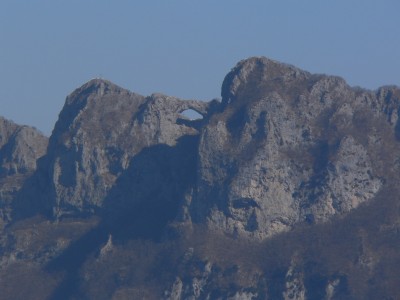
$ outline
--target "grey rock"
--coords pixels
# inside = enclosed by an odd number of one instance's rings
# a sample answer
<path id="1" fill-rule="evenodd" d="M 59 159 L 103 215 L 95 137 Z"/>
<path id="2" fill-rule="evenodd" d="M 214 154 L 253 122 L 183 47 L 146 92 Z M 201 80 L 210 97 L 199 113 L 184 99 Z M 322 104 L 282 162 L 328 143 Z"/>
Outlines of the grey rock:
<path id="1" fill-rule="evenodd" d="M 232 284 L 229 289 L 225 288 L 220 288 L 215 285 L 215 281 L 226 276 L 227 270 L 222 270 L 218 266 L 214 266 L 211 262 L 194 260 L 192 261 L 182 261 L 183 265 L 192 270 L 196 275 L 192 274 L 191 276 L 177 277 L 169 289 L 164 292 L 164 299 L 168 300 L 191 299 L 216 299 L 221 300 L 225 299 L 238 300 L 243 300 L 258 299 L 257 286 L 260 282 L 260 278 L 255 277 L 247 280 L 250 286 L 242 287 Z"/>
<path id="2" fill-rule="evenodd" d="M 222 88 L 222 110 L 212 116 L 200 133 L 198 179 L 191 206 L 192 219 L 198 222 L 205 222 L 212 228 L 230 233 L 262 239 L 292 228 L 295 224 L 305 222 L 324 222 L 332 216 L 346 213 L 375 196 L 385 180 L 382 170 L 382 161 L 370 158 L 376 156 L 380 137 L 387 135 L 390 141 L 394 140 L 398 121 L 399 91 L 396 87 L 383 88 L 376 92 L 349 87 L 342 78 L 320 75 L 314 75 L 291 66 L 260 57 L 242 61 L 226 76 Z M 391 170 L 397 157 L 393 152 L 387 158 Z M 375 119 L 377 125 L 372 128 L 362 127 Z"/>
<path id="3" fill-rule="evenodd" d="M 242 291 L 238 291 L 232 296 L 226 299 L 233 300 L 248 300 L 257 299 L 258 296 L 257 293 Z"/>
<path id="4" fill-rule="evenodd" d="M 183 110 L 192 109 L 204 115 L 207 113 L 208 103 L 190 100 L 185 101 L 159 94 L 144 97 L 121 88 L 106 80 L 94 79 L 85 84 L 68 96 L 50 139 L 48 151 L 37 173 L 37 181 L 32 188 L 37 190 L 28 194 L 44 194 L 44 202 L 48 209 L 53 211 L 55 217 L 93 214 L 101 209 L 108 194 L 115 185 L 117 180 L 128 168 L 133 158 L 144 149 L 158 144 L 167 145 L 173 147 L 179 138 L 185 135 L 198 135 L 198 122 L 189 120 L 180 114 Z M 50 181 L 40 183 L 41 178 L 48 178 Z"/>
<path id="5" fill-rule="evenodd" d="M 171 291 L 170 295 L 165 299 L 170 300 L 179 300 L 181 299 L 182 291 L 183 284 L 179 277 L 178 277 L 174 283 L 171 289 Z"/>
<path id="6" fill-rule="evenodd" d="M 18 125 L 0 116 L 0 229 L 11 220 L 12 203 L 17 193 L 21 188 L 27 178 L 36 170 L 37 164 L 37 160 L 45 154 L 48 142 L 48 138 L 34 128 L 31 127 Z"/>
<path id="7" fill-rule="evenodd" d="M 304 274 L 303 270 L 302 270 L 297 267 L 296 259 L 292 259 L 291 265 L 287 272 L 285 278 L 285 290 L 282 295 L 284 300 L 306 300 L 306 290 L 304 284 Z"/>
<path id="8" fill-rule="evenodd" d="M 45 154 L 47 146 L 47 138 L 37 130 L 31 127 L 18 125 L 1 117 L 0 118 L 0 156 L 1 162 L 0 177 L 3 178 L 16 174 L 23 174 L 30 173 L 36 169 L 36 160 Z"/>
<path id="9" fill-rule="evenodd" d="M 340 279 L 335 279 L 328 282 L 326 289 L 326 294 L 325 299 L 327 300 L 331 300 L 334 296 L 336 287 L 340 284 Z"/>

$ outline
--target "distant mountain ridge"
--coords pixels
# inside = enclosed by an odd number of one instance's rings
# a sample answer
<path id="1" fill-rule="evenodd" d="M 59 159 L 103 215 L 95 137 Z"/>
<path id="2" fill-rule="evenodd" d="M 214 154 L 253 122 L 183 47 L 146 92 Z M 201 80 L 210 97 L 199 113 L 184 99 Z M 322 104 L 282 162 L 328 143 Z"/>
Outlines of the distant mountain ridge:
<path id="1" fill-rule="evenodd" d="M 93 79 L 74 91 L 68 96 L 49 140 L 33 128 L 17 125 L 0 117 L 0 218 L 5 236 L 0 242 L 0 274 L 18 272 L 18 263 L 28 264 L 39 281 L 53 272 L 65 272 L 58 280 L 40 283 L 47 287 L 42 291 L 50 298 L 83 299 L 87 298 L 122 299 L 140 297 L 174 299 L 277 299 L 276 295 L 284 299 L 357 299 L 360 288 L 377 276 L 372 265 L 357 263 L 348 270 L 318 271 L 321 278 L 318 284 L 311 280 L 316 276 L 303 259 L 299 249 L 310 247 L 293 241 L 295 232 L 307 239 L 332 223 L 345 224 L 355 215 L 354 220 L 363 219 L 378 202 L 397 203 L 395 193 L 399 181 L 400 125 L 400 88 L 393 86 L 383 87 L 373 91 L 350 87 L 339 77 L 311 74 L 303 70 L 262 57 L 254 57 L 239 62 L 227 75 L 222 85 L 222 100 L 206 102 L 180 99 L 160 94 L 145 97 L 131 92 L 103 79 Z M 139 251 L 141 246 L 126 246 L 133 241 L 157 240 L 162 245 L 196 243 L 205 235 L 203 242 L 209 244 L 215 234 L 229 243 L 239 241 L 253 245 L 275 245 L 282 235 L 294 243 L 293 252 L 288 253 L 284 264 L 278 267 L 269 262 L 268 268 L 278 268 L 282 274 L 275 278 L 266 271 L 244 265 L 235 260 L 223 266 L 206 251 L 203 256 L 186 247 L 177 269 L 160 266 L 160 272 L 172 277 L 162 281 L 166 286 L 156 285 L 165 294 L 156 297 L 143 286 L 130 289 L 125 286 L 135 285 L 128 275 L 124 284 L 115 284 L 101 297 L 90 288 L 92 271 L 104 263 L 101 257 L 114 257 L 107 264 L 118 264 L 113 251 Z M 359 246 L 367 249 L 368 224 L 350 227 L 361 226 Z M 192 121 L 181 114 L 188 109 L 198 112 L 203 118 Z M 365 280 L 353 275 L 363 268 L 367 268 L 370 275 Z M 43 229 L 39 239 L 31 237 L 31 226 Z M 239 280 L 240 268 L 245 268 L 250 280 Z M 229 288 L 221 280 L 225 276 L 234 285 Z M 68 256 L 75 246 L 82 255 Z M 358 260 L 370 250 L 354 253 Z M 387 289 L 387 295 L 396 295 L 394 289 Z M 372 253 L 368 259 L 378 261 Z M 357 286 L 353 281 L 363 281 Z"/>

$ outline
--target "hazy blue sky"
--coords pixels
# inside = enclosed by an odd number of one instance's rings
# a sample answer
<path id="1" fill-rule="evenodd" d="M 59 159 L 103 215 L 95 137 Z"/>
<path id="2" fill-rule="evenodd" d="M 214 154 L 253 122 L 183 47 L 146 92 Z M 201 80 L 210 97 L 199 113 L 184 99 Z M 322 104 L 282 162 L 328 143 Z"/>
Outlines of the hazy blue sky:
<path id="1" fill-rule="evenodd" d="M 302 0 L 248 1 L 222 0 L 182 1 L 86 0 L 0 0 L 0 115 L 19 123 L 33 125 L 49 135 L 68 94 L 91 78 L 101 76 L 133 91 L 146 95 L 156 91 L 184 98 L 209 100 L 220 95 L 220 86 L 225 75 L 239 60 L 252 56 L 264 56 L 295 65 L 312 72 L 340 75 L 351 84 L 374 89 L 383 84 L 400 84 L 400 0 Z"/>

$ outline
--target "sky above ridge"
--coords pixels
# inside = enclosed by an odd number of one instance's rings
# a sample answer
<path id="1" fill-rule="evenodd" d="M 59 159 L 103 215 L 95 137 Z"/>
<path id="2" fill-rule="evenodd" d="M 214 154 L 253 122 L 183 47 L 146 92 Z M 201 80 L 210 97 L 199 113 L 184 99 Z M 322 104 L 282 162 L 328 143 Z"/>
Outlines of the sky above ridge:
<path id="1" fill-rule="evenodd" d="M 263 56 L 294 65 L 311 72 L 337 75 L 346 79 L 350 85 L 356 85 L 371 89 L 390 84 L 400 85 L 400 26 L 399 22 L 400 0 L 340 0 L 332 1 L 310 0 L 299 1 L 291 0 L 272 1 L 262 0 L 241 1 L 235 0 L 203 1 L 173 0 L 164 1 L 140 0 L 136 1 L 126 0 L 111 1 L 101 0 L 40 0 L 36 1 L 20 0 L 0 0 L 0 115 L 19 123 L 34 126 L 49 136 L 67 95 L 87 81 L 95 77 L 102 77 L 132 91 L 145 95 L 158 92 L 187 99 L 209 100 L 220 96 L 220 87 L 224 77 L 239 60 L 252 56 Z"/>

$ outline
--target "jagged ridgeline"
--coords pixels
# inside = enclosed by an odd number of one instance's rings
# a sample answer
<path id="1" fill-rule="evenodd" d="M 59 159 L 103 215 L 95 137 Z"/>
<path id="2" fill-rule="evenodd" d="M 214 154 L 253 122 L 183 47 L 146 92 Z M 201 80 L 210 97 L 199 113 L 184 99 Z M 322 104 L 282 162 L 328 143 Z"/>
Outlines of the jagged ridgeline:
<path id="1" fill-rule="evenodd" d="M 202 101 L 184 100 L 160 94 L 143 97 L 102 79 L 91 80 L 68 96 L 49 140 L 35 129 L 0 118 L 0 299 L 352 299 L 396 299 L 400 297 L 399 273 L 400 253 L 399 183 L 400 129 L 399 121 L 400 89 L 391 85 L 373 91 L 350 87 L 339 77 L 313 74 L 263 57 L 255 57 L 239 62 L 224 79 L 222 86 L 222 100 Z M 201 117 L 193 120 L 185 115 L 186 110 L 196 111 Z"/>

